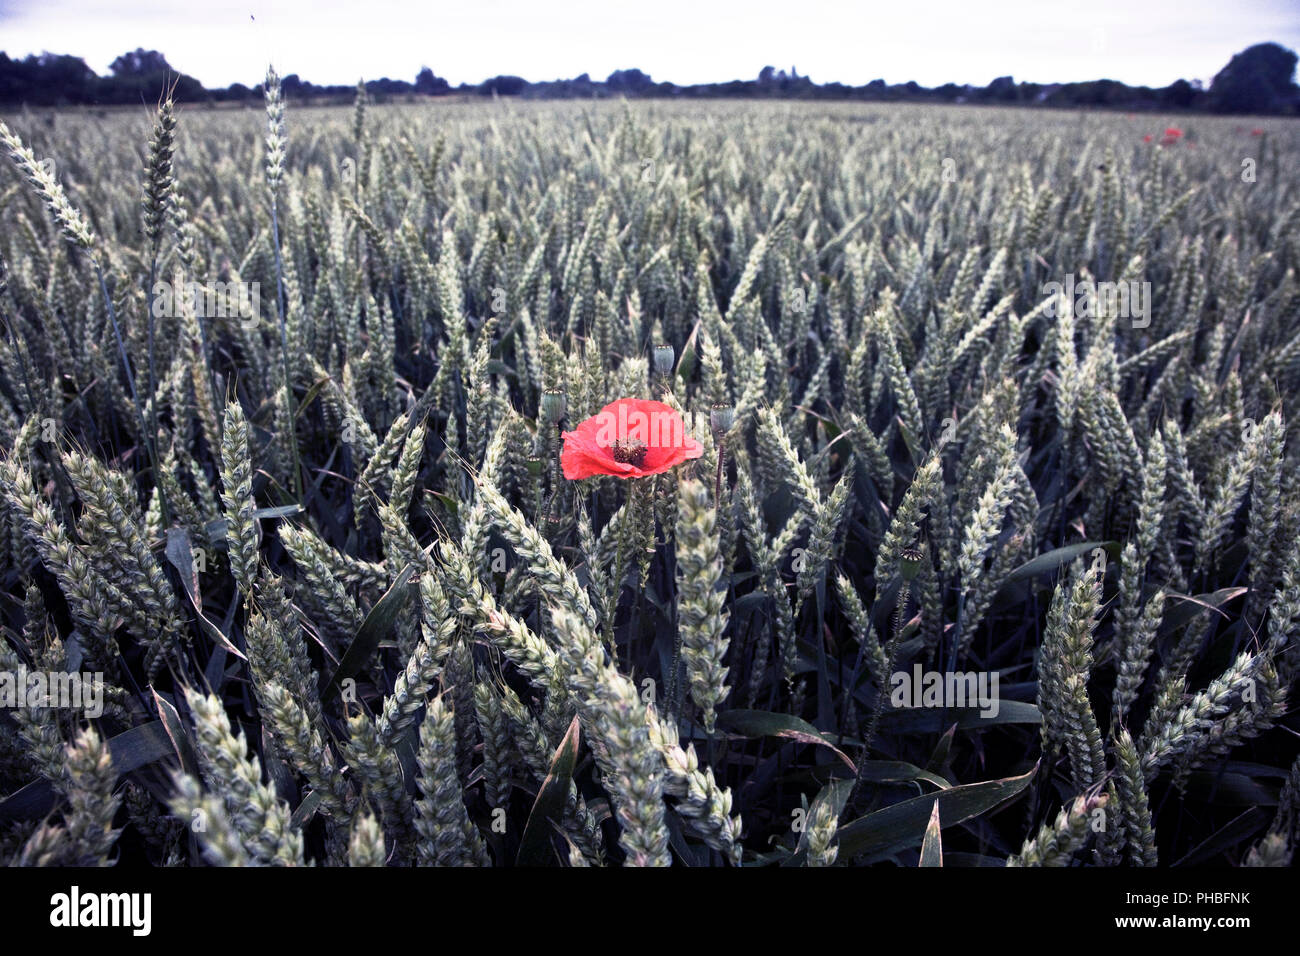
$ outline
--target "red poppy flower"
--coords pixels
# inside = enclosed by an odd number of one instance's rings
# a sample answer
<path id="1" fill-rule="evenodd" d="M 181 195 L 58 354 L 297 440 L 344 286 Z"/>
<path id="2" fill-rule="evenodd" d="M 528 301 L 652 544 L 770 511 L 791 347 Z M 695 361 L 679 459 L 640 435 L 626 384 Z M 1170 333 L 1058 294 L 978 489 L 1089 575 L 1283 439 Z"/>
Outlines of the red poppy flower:
<path id="1" fill-rule="evenodd" d="M 702 445 L 687 434 L 683 421 L 676 411 L 662 402 L 624 397 L 606 406 L 597 414 L 579 423 L 572 432 L 564 431 L 561 464 L 565 478 L 572 480 L 604 474 L 622 478 L 642 477 L 661 473 L 687 460 L 700 458 L 703 453 Z"/>
<path id="2" fill-rule="evenodd" d="M 1251 136 L 1260 136 L 1264 135 L 1264 129 L 1256 128 L 1251 130 Z"/>
<path id="3" fill-rule="evenodd" d="M 1179 129 L 1174 127 L 1170 127 L 1165 130 L 1164 136 L 1167 138 L 1179 138 L 1183 136 L 1183 132 Z"/>
<path id="4" fill-rule="evenodd" d="M 1146 134 L 1143 138 L 1144 142 L 1148 143 L 1152 142 L 1153 138 L 1153 134 Z"/>

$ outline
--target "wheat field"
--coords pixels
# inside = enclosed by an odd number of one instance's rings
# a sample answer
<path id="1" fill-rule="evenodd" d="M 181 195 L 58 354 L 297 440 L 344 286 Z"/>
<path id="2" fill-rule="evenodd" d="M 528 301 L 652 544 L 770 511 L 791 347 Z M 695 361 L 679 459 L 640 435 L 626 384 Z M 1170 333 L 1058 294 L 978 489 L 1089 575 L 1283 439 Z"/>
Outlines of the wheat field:
<path id="1" fill-rule="evenodd" d="M 1007 109 L 794 104 L 453 101 L 322 109 L 284 101 L 272 73 L 265 109 L 26 113 L 5 117 L 0 195 L 0 572 L 0 622 L 0 860 L 19 865 L 1022 866 L 1287 865 L 1296 846 L 1300 774 L 1292 698 L 1300 657 L 1300 496 L 1291 426 L 1300 397 L 1300 125 Z M 632 436 L 582 443 L 609 409 L 651 409 L 684 432 L 666 449 Z M 86 675 L 99 711 L 30 692 L 32 675 Z"/>

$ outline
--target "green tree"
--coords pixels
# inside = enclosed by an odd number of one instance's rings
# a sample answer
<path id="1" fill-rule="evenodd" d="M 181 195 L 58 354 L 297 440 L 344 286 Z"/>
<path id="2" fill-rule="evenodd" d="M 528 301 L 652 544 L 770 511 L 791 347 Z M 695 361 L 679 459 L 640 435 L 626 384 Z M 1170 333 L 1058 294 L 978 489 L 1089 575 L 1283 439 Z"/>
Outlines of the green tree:
<path id="1" fill-rule="evenodd" d="M 1209 93 L 1209 105 L 1212 110 L 1223 113 L 1268 113 L 1294 110 L 1297 102 L 1297 89 L 1293 81 L 1297 60 L 1296 53 L 1275 43 L 1264 43 L 1255 45 L 1233 56 L 1229 62 L 1213 79 Z"/>

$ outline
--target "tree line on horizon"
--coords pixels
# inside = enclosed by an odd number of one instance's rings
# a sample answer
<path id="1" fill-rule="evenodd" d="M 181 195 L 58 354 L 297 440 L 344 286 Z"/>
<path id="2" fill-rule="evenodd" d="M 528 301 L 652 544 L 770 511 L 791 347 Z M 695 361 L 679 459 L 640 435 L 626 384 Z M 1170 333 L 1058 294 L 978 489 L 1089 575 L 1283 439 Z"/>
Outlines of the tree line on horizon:
<path id="1" fill-rule="evenodd" d="M 792 67 L 789 73 L 766 65 L 755 79 L 688 85 L 655 80 L 639 69 L 616 70 L 601 82 L 584 73 L 573 79 L 533 82 L 511 75 L 498 75 L 479 83 L 454 86 L 424 66 L 412 82 L 385 78 L 363 82 L 368 95 L 379 103 L 389 98 L 454 95 L 512 96 L 535 98 L 665 97 L 670 98 L 755 98 L 993 104 L 1193 111 L 1233 114 L 1300 115 L 1300 89 L 1294 82 L 1297 54 L 1276 43 L 1260 43 L 1233 56 L 1205 90 L 1198 81 L 1178 80 L 1165 87 L 1131 86 L 1111 79 L 1066 83 L 1016 82 L 1012 76 L 1000 76 L 985 87 L 950 83 L 930 89 L 913 82 L 890 85 L 880 78 L 858 87 L 835 82 L 818 84 Z M 78 56 L 47 53 L 15 59 L 0 51 L 0 104 L 15 106 L 120 105 L 156 102 L 163 88 L 170 88 L 176 101 L 207 104 L 261 100 L 262 87 L 236 83 L 224 88 L 206 89 L 200 81 L 173 68 L 161 52 L 138 49 L 115 58 L 106 77 L 98 75 Z M 281 81 L 285 95 L 300 99 L 348 102 L 358 87 L 350 85 L 316 85 L 290 73 Z"/>

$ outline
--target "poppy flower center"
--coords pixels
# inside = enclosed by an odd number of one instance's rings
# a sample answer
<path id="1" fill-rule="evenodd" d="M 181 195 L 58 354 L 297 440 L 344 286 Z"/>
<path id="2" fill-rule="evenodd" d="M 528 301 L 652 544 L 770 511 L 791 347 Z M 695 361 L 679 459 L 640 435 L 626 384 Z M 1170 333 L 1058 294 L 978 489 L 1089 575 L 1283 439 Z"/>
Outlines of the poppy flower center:
<path id="1" fill-rule="evenodd" d="M 644 442 L 636 439 L 615 440 L 612 444 L 612 455 L 615 461 L 641 468 L 645 461 L 647 452 L 647 446 Z"/>

